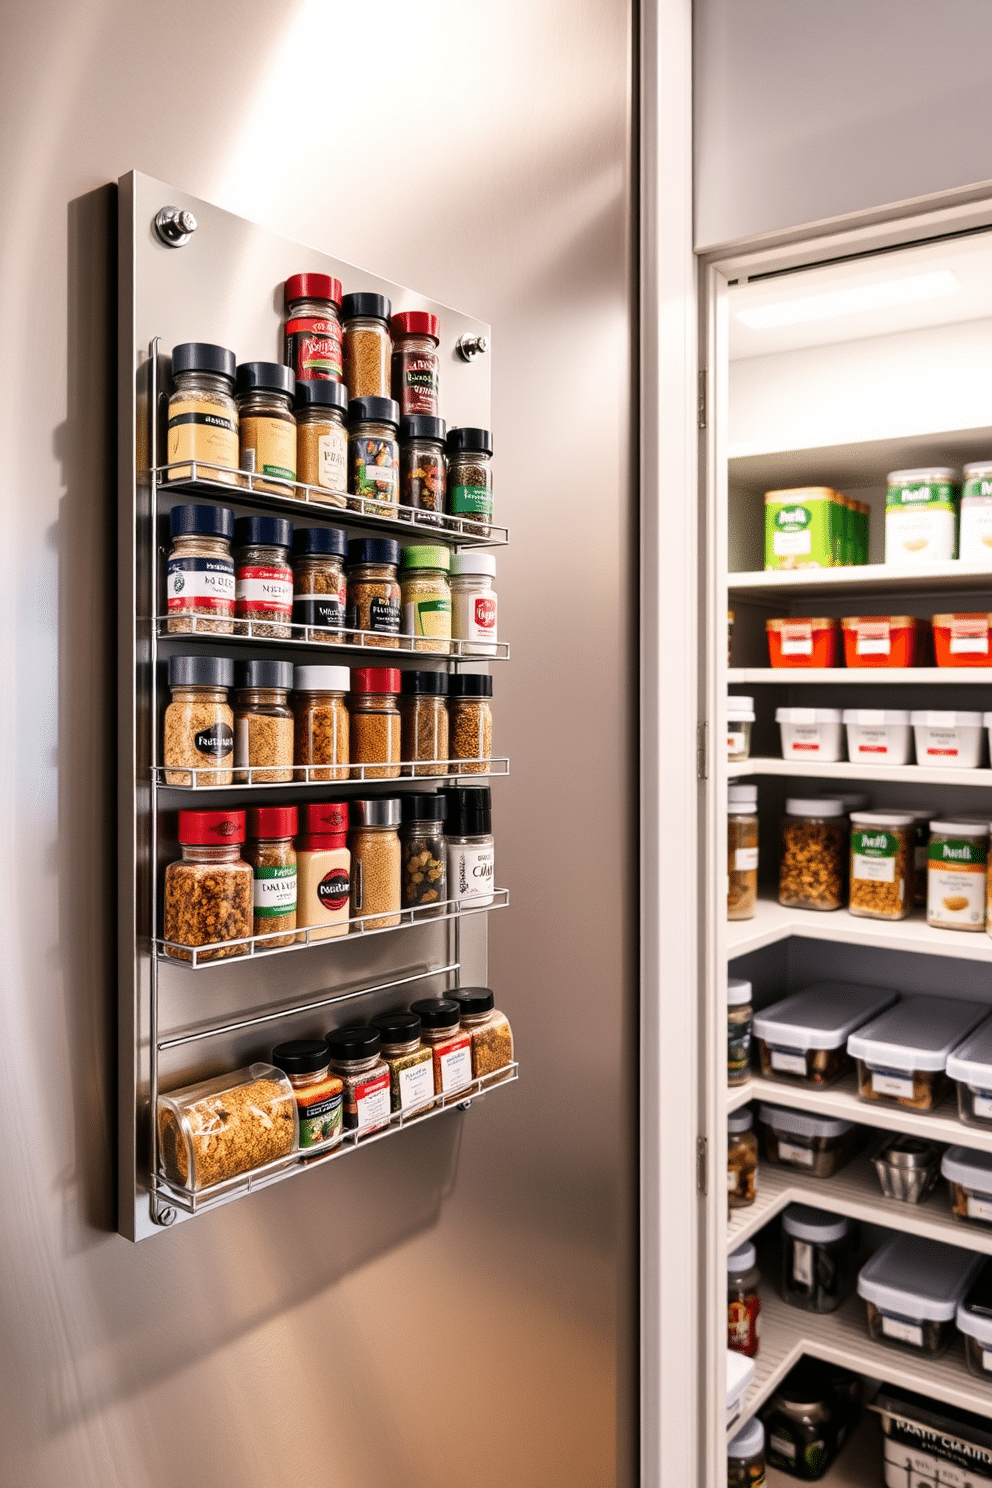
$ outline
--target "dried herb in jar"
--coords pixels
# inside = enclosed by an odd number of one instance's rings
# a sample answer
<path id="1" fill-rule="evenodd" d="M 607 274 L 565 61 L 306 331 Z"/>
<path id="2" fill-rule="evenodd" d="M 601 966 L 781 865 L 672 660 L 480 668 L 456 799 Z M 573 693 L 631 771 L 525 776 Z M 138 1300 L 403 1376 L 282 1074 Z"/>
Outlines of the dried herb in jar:
<path id="1" fill-rule="evenodd" d="M 493 681 L 489 675 L 463 673 L 451 678 L 449 684 L 449 707 L 452 759 L 458 761 L 457 774 L 488 773 L 491 767 L 492 745 L 492 715 L 490 701 L 493 691 Z"/>
<path id="2" fill-rule="evenodd" d="M 347 622 L 350 642 L 363 646 L 398 648 L 401 617 L 401 591 L 397 575 L 400 553 L 400 545 L 390 539 L 355 539 L 349 541 L 347 560 Z"/>
<path id="3" fill-rule="evenodd" d="M 287 700 L 295 678 L 291 663 L 265 659 L 238 663 L 235 672 L 235 703 L 234 724 L 236 781 L 258 784 L 287 782 L 293 780 L 294 738 L 294 720 Z"/>
<path id="4" fill-rule="evenodd" d="M 190 1191 L 198 1191 L 290 1155 L 295 1148 L 297 1125 L 293 1092 L 286 1077 L 278 1070 L 262 1063 L 159 1096 L 157 1116 L 161 1162 L 166 1178 Z"/>
<path id="5" fill-rule="evenodd" d="M 378 798 L 350 802 L 352 871 L 352 918 L 363 920 L 362 930 L 381 929 L 400 924 L 401 917 L 401 849 L 398 834 L 400 819 L 400 803 L 398 799 Z"/>
<path id="6" fill-rule="evenodd" d="M 369 1022 L 380 1034 L 380 1056 L 390 1070 L 392 1111 L 417 1112 L 434 1107 L 434 1087 L 431 1049 L 421 1043 L 421 1020 L 414 1012 L 399 1011 L 377 1015 Z"/>
<path id="7" fill-rule="evenodd" d="M 492 990 L 484 987 L 459 988 L 449 994 L 460 1008 L 460 1027 L 470 1033 L 472 1041 L 472 1076 L 486 1084 L 499 1083 L 498 1074 L 503 1079 L 508 1078 L 507 1067 L 514 1061 L 514 1044 L 512 1031 L 506 1015 L 496 1009 Z"/>
<path id="8" fill-rule="evenodd" d="M 297 807 L 253 807 L 249 821 L 253 842 L 248 858 L 254 869 L 254 935 L 266 937 L 259 948 L 267 949 L 294 944 L 297 915 L 297 860 L 293 840 L 297 830 Z"/>
<path id="9" fill-rule="evenodd" d="M 448 772 L 449 746 L 449 724 L 446 700 L 449 680 L 446 673 L 416 670 L 402 672 L 401 721 L 401 749 L 405 774 L 425 777 L 444 775 Z"/>
<path id="10" fill-rule="evenodd" d="M 343 380 L 353 399 L 369 397 L 388 399 L 390 395 L 392 341 L 390 331 L 391 304 L 388 298 L 374 293 L 360 292 L 344 295 L 342 302 L 343 344 L 344 359 Z"/>
<path id="11" fill-rule="evenodd" d="M 445 509 L 446 479 L 446 462 L 444 449 L 446 428 L 444 419 L 421 416 L 402 417 L 400 427 L 400 501 L 402 505 L 426 513 L 436 513 L 439 520 Z"/>
<path id="12" fill-rule="evenodd" d="M 191 962 L 195 948 L 198 962 L 243 955 L 249 948 L 245 945 L 226 945 L 222 942 L 248 940 L 253 934 L 252 868 L 240 855 L 240 845 L 245 839 L 245 811 L 179 811 L 178 836 L 183 858 L 169 864 L 165 873 L 163 934 L 167 956 Z"/>

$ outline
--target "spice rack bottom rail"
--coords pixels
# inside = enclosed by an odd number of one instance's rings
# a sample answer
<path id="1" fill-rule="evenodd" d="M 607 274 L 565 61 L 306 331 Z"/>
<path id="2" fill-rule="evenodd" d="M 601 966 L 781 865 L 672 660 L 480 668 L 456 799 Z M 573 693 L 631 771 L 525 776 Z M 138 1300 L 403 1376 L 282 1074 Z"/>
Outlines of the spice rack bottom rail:
<path id="1" fill-rule="evenodd" d="M 385 633 L 381 631 L 354 630 L 347 627 L 336 629 L 291 621 L 255 620 L 235 617 L 219 621 L 216 616 L 180 612 L 172 615 L 158 615 L 143 624 L 152 624 L 156 640 L 182 644 L 193 640 L 223 645 L 249 642 L 254 645 L 308 647 L 323 656 L 332 665 L 337 654 L 354 651 L 381 659 L 384 666 L 394 657 L 412 657 L 422 662 L 483 663 L 510 660 L 509 642 L 495 640 L 475 641 L 456 638 L 432 642 L 406 632 Z M 217 629 L 218 623 L 231 626 L 226 632 Z M 181 629 L 170 629 L 172 624 L 182 625 Z"/>
<path id="2" fill-rule="evenodd" d="M 160 790 L 181 791 L 244 791 L 247 787 L 286 788 L 317 785 L 340 788 L 365 784 L 395 787 L 416 782 L 429 784 L 462 779 L 472 782 L 479 779 L 509 775 L 509 758 L 490 756 L 456 760 L 416 761 L 398 761 L 387 767 L 402 772 L 394 776 L 384 776 L 384 764 L 249 766 L 215 766 L 159 765 L 150 767 L 151 780 Z M 249 779 L 231 784 L 215 784 L 213 778 L 232 774 L 245 775 Z M 326 777 L 336 769 L 348 770 L 348 778 L 330 781 Z M 274 781 L 266 777 L 291 772 L 293 779 Z M 178 783 L 169 780 L 170 774 L 187 777 L 186 782 Z"/>

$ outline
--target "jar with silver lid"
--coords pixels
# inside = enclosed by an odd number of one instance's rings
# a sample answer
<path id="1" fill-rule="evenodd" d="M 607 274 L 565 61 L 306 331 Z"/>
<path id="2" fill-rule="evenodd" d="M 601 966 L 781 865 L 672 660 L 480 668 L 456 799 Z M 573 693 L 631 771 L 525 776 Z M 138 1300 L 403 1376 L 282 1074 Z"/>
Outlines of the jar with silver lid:
<path id="1" fill-rule="evenodd" d="M 401 918 L 401 849 L 399 835 L 401 804 L 395 797 L 351 801 L 350 806 L 350 848 L 352 856 L 352 919 L 363 919 L 362 930 L 381 929 L 400 924 Z"/>

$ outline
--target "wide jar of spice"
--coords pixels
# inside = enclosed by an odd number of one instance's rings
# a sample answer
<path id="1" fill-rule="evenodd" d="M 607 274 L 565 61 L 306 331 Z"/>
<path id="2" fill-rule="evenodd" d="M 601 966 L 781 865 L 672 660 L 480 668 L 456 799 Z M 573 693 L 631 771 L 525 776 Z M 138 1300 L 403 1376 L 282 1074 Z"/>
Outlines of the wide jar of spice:
<path id="1" fill-rule="evenodd" d="M 240 364 L 237 369 L 237 394 L 241 470 L 254 475 L 254 489 L 288 495 L 287 483 L 296 481 L 296 423 L 293 411 L 295 378 L 291 368 L 278 363 L 253 362 Z"/>
<path id="2" fill-rule="evenodd" d="M 447 511 L 454 518 L 468 518 L 471 525 L 467 528 L 474 536 L 490 537 L 493 508 L 493 487 L 490 461 L 494 451 L 491 431 L 467 427 L 450 429 L 447 436 L 448 469 L 447 482 Z"/>
<path id="3" fill-rule="evenodd" d="M 446 774 L 449 748 L 449 723 L 446 703 L 449 681 L 447 673 L 416 670 L 402 672 L 400 708 L 401 712 L 401 750 L 404 774 L 429 777 Z"/>
<path id="4" fill-rule="evenodd" d="M 505 1014 L 496 1009 L 493 990 L 483 987 L 471 987 L 452 991 L 449 996 L 460 1008 L 460 1028 L 471 1035 L 472 1075 L 485 1086 L 495 1084 L 508 1077 L 508 1066 L 513 1062 L 514 1050 L 512 1030 Z"/>
<path id="5" fill-rule="evenodd" d="M 180 810 L 177 835 L 183 856 L 168 865 L 165 872 L 163 933 L 168 957 L 192 962 L 195 948 L 197 963 L 247 954 L 247 944 L 224 944 L 251 939 L 253 931 L 253 870 L 241 857 L 240 846 L 245 840 L 245 811 Z"/>
<path id="6" fill-rule="evenodd" d="M 238 411 L 234 396 L 236 360 L 234 353 L 226 348 L 206 343 L 184 343 L 172 349 L 173 391 L 170 396 L 167 417 L 168 480 L 184 480 L 194 478 L 193 467 L 182 461 L 194 461 L 198 466 L 219 468 L 197 468 L 195 477 L 234 484 L 239 461 L 238 444 Z"/>
<path id="7" fill-rule="evenodd" d="M 328 1034 L 326 1041 L 332 1070 L 343 1081 L 344 1115 L 343 1125 L 346 1132 L 358 1132 L 362 1137 L 387 1125 L 389 1120 L 391 1079 L 389 1068 L 380 1057 L 380 1037 L 378 1031 L 368 1026 L 353 1026 L 335 1030 Z"/>
<path id="8" fill-rule="evenodd" d="M 294 667 L 288 662 L 266 659 L 239 662 L 235 669 L 234 746 L 235 780 L 259 785 L 286 782 L 293 780 L 294 744 L 294 721 L 287 697 L 294 684 Z"/>
<path id="9" fill-rule="evenodd" d="M 285 300 L 284 361 L 292 370 L 297 379 L 327 379 L 340 382 L 342 375 L 342 332 L 340 314 L 342 295 L 342 283 L 333 276 L 317 272 L 292 275 L 285 281 Z"/>
<path id="10" fill-rule="evenodd" d="M 310 487 L 309 500 L 342 508 L 347 504 L 348 460 L 348 440 L 346 422 L 349 391 L 341 382 L 300 380 L 296 384 L 295 403 L 297 450 L 297 480 Z"/>
<path id="11" fill-rule="evenodd" d="M 297 780 L 320 781 L 336 781 L 349 779 L 350 724 L 345 699 L 350 687 L 350 669 L 340 666 L 297 666 L 294 670 L 294 762 L 297 767 Z"/>
<path id="12" fill-rule="evenodd" d="M 350 729 L 352 776 L 357 779 L 391 779 L 400 776 L 401 746 L 401 721 L 397 698 L 400 687 L 400 671 L 394 668 L 354 668 L 351 673 Z"/>
<path id="13" fill-rule="evenodd" d="M 494 869 L 494 840 L 491 827 L 491 794 L 488 787 L 453 787 L 443 793 L 447 802 L 446 833 L 448 845 L 448 892 L 450 900 L 465 908 L 481 907 L 493 903 Z"/>
<path id="14" fill-rule="evenodd" d="M 453 1096 L 471 1086 L 472 1079 L 471 1046 L 471 1035 L 460 1027 L 461 1011 L 457 1002 L 449 998 L 425 999 L 413 1003 L 410 1010 L 421 1018 L 423 1041 L 432 1049 L 435 1096 Z"/>
<path id="15" fill-rule="evenodd" d="M 391 539 L 350 539 L 347 556 L 347 622 L 350 641 L 354 644 L 387 648 L 398 648 L 401 617 L 401 590 L 397 575 L 400 553 L 399 544 Z"/>
<path id="16" fill-rule="evenodd" d="M 266 950 L 294 944 L 297 915 L 297 857 L 293 843 L 298 823 L 296 806 L 251 808 L 248 826 L 253 840 L 247 856 L 254 870 L 254 936 L 264 937 L 257 949 Z"/>
<path id="17" fill-rule="evenodd" d="M 394 517 L 398 500 L 399 462 L 398 426 L 399 416 L 396 403 L 385 397 L 352 397 L 349 406 L 349 508 L 367 515 Z"/>
<path id="18" fill-rule="evenodd" d="M 344 562 L 348 541 L 346 531 L 336 528 L 298 528 L 294 530 L 292 552 L 293 584 L 293 624 L 306 627 L 305 640 L 331 644 L 344 643 L 347 596 Z"/>
<path id="19" fill-rule="evenodd" d="M 251 516 L 236 519 L 235 528 L 236 615 L 237 619 L 252 622 L 239 628 L 254 637 L 289 639 L 293 604 L 293 574 L 289 562 L 289 552 L 293 534 L 292 522 L 276 517 Z"/>
<path id="20" fill-rule="evenodd" d="M 351 854 L 347 847 L 348 809 L 346 802 L 306 803 L 301 809 L 301 833 L 297 848 L 298 882 L 297 929 L 309 931 L 308 935 L 297 934 L 297 940 L 310 942 L 339 937 L 348 933 L 351 887 Z"/>
<path id="21" fill-rule="evenodd" d="M 437 514 L 424 521 L 440 521 L 445 508 L 446 479 L 445 442 L 445 421 L 439 418 L 418 415 L 402 417 L 400 427 L 400 505 L 426 513 Z"/>
<path id="22" fill-rule="evenodd" d="M 851 841 L 849 911 L 854 916 L 885 919 L 901 919 L 910 915 L 913 905 L 913 883 L 915 848 L 915 822 L 909 813 L 851 812 Z"/>
<path id="23" fill-rule="evenodd" d="M 171 544 L 167 560 L 167 629 L 170 634 L 196 632 L 231 634 L 234 629 L 235 601 L 235 572 L 231 549 L 235 528 L 235 514 L 227 507 L 196 504 L 175 505 L 170 512 Z"/>
<path id="24" fill-rule="evenodd" d="M 392 397 L 399 404 L 401 415 L 420 415 L 437 416 L 439 409 L 439 321 L 437 316 L 423 311 L 398 312 L 392 319 Z"/>
<path id="25" fill-rule="evenodd" d="M 461 655 L 490 656 L 495 654 L 497 634 L 497 598 L 494 586 L 496 563 L 492 555 L 474 551 L 453 553 L 450 564 L 450 583 L 452 602 L 452 637 L 462 644 L 456 648 Z"/>
<path id="26" fill-rule="evenodd" d="M 294 1092 L 299 1124 L 299 1146 L 301 1150 L 330 1149 L 340 1144 L 343 1137 L 343 1080 L 330 1070 L 330 1055 L 325 1040 L 291 1040 L 276 1046 L 272 1052 L 272 1064 L 287 1076 Z"/>
<path id="27" fill-rule="evenodd" d="M 836 910 L 844 904 L 846 895 L 849 825 L 842 801 L 823 798 L 786 798 L 782 828 L 782 846 L 779 874 L 779 902 L 786 906 L 821 911 Z"/>
<path id="28" fill-rule="evenodd" d="M 493 690 L 492 676 L 479 674 L 458 674 L 450 678 L 448 686 L 451 747 L 451 759 L 458 762 L 457 774 L 488 773 L 491 766 L 492 742 L 492 715 L 490 703 Z"/>
<path id="29" fill-rule="evenodd" d="M 754 918 L 757 898 L 758 870 L 758 842 L 757 787 L 748 785 L 732 786 L 728 790 L 728 849 L 727 872 L 728 879 L 727 918 L 732 921 Z"/>
<path id="30" fill-rule="evenodd" d="M 168 673 L 171 701 L 165 712 L 163 754 L 167 784 L 182 786 L 221 786 L 231 784 L 234 749 L 233 714 L 228 702 L 228 690 L 234 682 L 234 664 L 226 658 L 202 656 L 174 656 L 169 659 Z M 186 766 L 179 770 L 170 766 Z"/>
<path id="31" fill-rule="evenodd" d="M 390 399 L 391 359 L 391 339 L 390 332 L 391 302 L 387 297 L 373 293 L 360 292 L 346 295 L 342 299 L 344 381 L 353 399 L 371 397 Z"/>
<path id="32" fill-rule="evenodd" d="M 361 920 L 360 931 L 388 928 L 401 922 L 401 849 L 398 832 L 401 814 L 400 801 L 394 797 L 351 801 L 350 817 L 351 825 L 350 847 L 352 856 L 352 917 Z"/>
<path id="33" fill-rule="evenodd" d="M 409 1114 L 428 1109 L 434 1105 L 433 1060 L 431 1048 L 421 1042 L 421 1021 L 415 1012 L 397 1011 L 376 1015 L 369 1023 L 380 1034 L 380 1055 L 389 1068 L 391 1081 L 391 1110 Z"/>
<path id="34" fill-rule="evenodd" d="M 447 654 L 450 650 L 452 602 L 448 574 L 451 558 L 449 548 L 442 546 L 409 546 L 403 549 L 401 561 L 401 599 L 403 618 L 403 633 L 414 637 L 413 644 L 415 650 Z"/>
<path id="35" fill-rule="evenodd" d="M 418 909 L 422 917 L 436 915 L 447 899 L 446 867 L 446 842 L 444 832 L 446 802 L 442 796 L 426 793 L 406 796 L 402 799 L 401 847 L 402 851 L 402 901 L 404 909 Z"/>

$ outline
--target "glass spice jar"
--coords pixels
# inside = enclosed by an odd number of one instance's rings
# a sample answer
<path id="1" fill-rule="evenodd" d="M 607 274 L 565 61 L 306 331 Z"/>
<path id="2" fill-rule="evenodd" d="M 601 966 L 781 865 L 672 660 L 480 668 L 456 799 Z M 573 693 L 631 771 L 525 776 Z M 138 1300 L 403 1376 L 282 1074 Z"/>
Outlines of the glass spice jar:
<path id="1" fill-rule="evenodd" d="M 448 576 L 451 557 L 449 549 L 443 546 L 408 546 L 403 549 L 401 560 L 401 600 L 403 619 L 403 634 L 414 637 L 413 643 L 414 650 L 448 654 L 450 650 L 452 623 L 452 602 Z"/>
<path id="2" fill-rule="evenodd" d="M 343 379 L 353 399 L 371 398 L 390 399 L 391 361 L 392 346 L 390 332 L 391 302 L 387 297 L 373 293 L 361 292 L 344 295 L 342 302 L 343 342 Z"/>
<path id="3" fill-rule="evenodd" d="M 296 424 L 293 408 L 295 378 L 291 369 L 279 363 L 251 362 L 240 364 L 237 369 L 237 395 L 241 470 L 254 476 L 253 489 L 284 495 L 292 494 L 286 484 L 296 481 Z"/>
<path id="4" fill-rule="evenodd" d="M 348 933 L 351 889 L 351 854 L 347 847 L 348 809 L 346 802 L 319 802 L 304 804 L 301 809 L 301 832 L 297 847 L 298 884 L 297 929 L 309 931 L 308 935 L 297 934 L 297 941 L 317 941 L 340 937 Z"/>
<path id="5" fill-rule="evenodd" d="M 288 697 L 294 681 L 294 669 L 290 663 L 267 659 L 239 662 L 235 669 L 234 745 L 235 781 L 257 784 L 289 782 L 293 779 L 294 747 L 294 720 Z"/>
<path id="6" fill-rule="evenodd" d="M 450 993 L 450 997 L 460 1008 L 460 1027 L 471 1035 L 472 1076 L 484 1086 L 498 1083 L 507 1077 L 507 1068 L 514 1060 L 514 1047 L 512 1031 L 506 1015 L 495 1008 L 494 994 L 491 989 L 483 987 L 458 988 Z"/>
<path id="7" fill-rule="evenodd" d="M 400 505 L 425 513 L 437 514 L 421 518 L 426 522 L 442 521 L 445 507 L 446 481 L 445 441 L 446 427 L 443 419 L 418 415 L 401 417 L 400 427 Z"/>
<path id="8" fill-rule="evenodd" d="M 447 486 L 447 511 L 453 517 L 467 518 L 470 524 L 467 530 L 474 536 L 489 537 L 491 533 L 493 506 L 493 487 L 490 461 L 493 453 L 492 434 L 486 430 L 469 427 L 449 429 L 446 443 L 448 459 Z"/>
<path id="9" fill-rule="evenodd" d="M 167 415 L 167 446 L 168 480 L 194 479 L 194 468 L 183 461 L 196 461 L 196 478 L 236 484 L 239 459 L 238 444 L 238 409 L 233 395 L 237 359 L 232 351 L 209 343 L 184 343 L 173 348 L 172 357 L 173 390 L 170 396 Z"/>
<path id="10" fill-rule="evenodd" d="M 348 544 L 347 532 L 337 528 L 306 528 L 296 527 L 293 534 L 292 558 L 293 580 L 293 624 L 306 627 L 303 638 L 309 641 L 331 644 L 344 644 L 347 595 L 344 562 Z"/>
<path id="11" fill-rule="evenodd" d="M 397 575 L 400 553 L 399 544 L 391 539 L 375 538 L 349 540 L 347 558 L 347 621 L 350 642 L 357 645 L 390 648 L 398 648 L 401 617 L 401 591 Z"/>
<path id="12" fill-rule="evenodd" d="M 436 915 L 447 899 L 446 867 L 446 842 L 444 832 L 446 802 L 442 796 L 424 793 L 403 797 L 401 810 L 402 888 L 402 904 L 405 909 L 418 909 L 420 918 Z"/>
<path id="13" fill-rule="evenodd" d="M 253 932 L 253 873 L 251 865 L 241 859 L 240 846 L 245 840 L 245 811 L 180 810 L 177 835 L 183 856 L 167 866 L 165 873 L 163 931 L 166 955 L 190 962 L 195 948 L 197 963 L 247 954 L 248 945 L 223 943 L 249 940 Z"/>
<path id="14" fill-rule="evenodd" d="M 912 912 L 914 891 L 915 823 L 910 814 L 871 811 L 851 813 L 849 912 L 854 916 L 885 919 L 903 919 Z"/>
<path id="15" fill-rule="evenodd" d="M 449 744 L 449 722 L 446 701 L 449 679 L 446 673 L 422 670 L 407 671 L 401 675 L 401 750 L 404 774 L 429 777 L 448 774 Z"/>
<path id="16" fill-rule="evenodd" d="M 401 922 L 401 848 L 398 833 L 401 812 L 400 801 L 394 798 L 376 798 L 350 802 L 352 873 L 352 918 L 363 920 L 359 930 L 382 929 L 397 925 Z"/>
<path id="17" fill-rule="evenodd" d="M 342 375 L 342 332 L 340 314 L 342 295 L 342 283 L 333 276 L 316 272 L 292 275 L 285 282 L 284 362 L 293 372 L 297 380 L 330 380 L 340 383 Z"/>
<path id="18" fill-rule="evenodd" d="M 231 547 L 235 526 L 234 512 L 226 507 L 196 504 L 173 506 L 169 515 L 171 544 L 167 560 L 167 629 L 170 634 L 197 632 L 231 634 L 234 629 L 235 603 L 235 573 Z"/>
<path id="19" fill-rule="evenodd" d="M 757 1192 L 758 1142 L 753 1127 L 753 1114 L 749 1108 L 729 1113 L 727 1120 L 728 1165 L 727 1176 L 728 1204 L 730 1209 L 747 1206 L 754 1202 Z"/>
<path id="20" fill-rule="evenodd" d="M 297 1108 L 299 1127 L 298 1145 L 301 1151 L 318 1149 L 329 1150 L 341 1143 L 343 1136 L 343 1081 L 337 1074 L 331 1074 L 329 1053 L 325 1039 L 289 1041 L 278 1045 L 272 1050 L 272 1064 L 286 1075 L 292 1087 Z"/>
<path id="21" fill-rule="evenodd" d="M 326 1042 L 332 1071 L 340 1077 L 343 1083 L 344 1114 L 343 1123 L 345 1132 L 357 1132 L 364 1136 L 389 1125 L 391 1079 L 389 1067 L 380 1056 L 380 1036 L 377 1030 L 368 1026 L 352 1026 L 335 1030 L 327 1035 Z"/>
<path id="22" fill-rule="evenodd" d="M 756 1258 L 756 1246 L 751 1242 L 746 1242 L 727 1256 L 728 1320 L 727 1349 L 754 1358 L 759 1350 L 760 1318 L 759 1271 Z"/>
<path id="23" fill-rule="evenodd" d="M 380 1055 L 389 1068 L 391 1084 L 391 1111 L 409 1114 L 432 1108 L 434 1103 L 433 1057 L 431 1048 L 421 1042 L 421 1020 L 415 1012 L 402 1010 L 378 1015 L 369 1020 L 380 1036 Z"/>
<path id="24" fill-rule="evenodd" d="M 843 802 L 825 798 L 809 799 L 787 798 L 781 832 L 781 854 L 779 872 L 779 901 L 782 905 L 820 911 L 830 911 L 842 907 L 846 898 L 849 826 Z"/>
<path id="25" fill-rule="evenodd" d="M 460 1027 L 460 1009 L 458 1003 L 449 998 L 425 999 L 412 1003 L 410 1011 L 420 1016 L 422 1027 L 422 1040 L 432 1049 L 435 1096 L 451 1096 L 470 1087 L 472 1082 L 471 1035 Z"/>
<path id="26" fill-rule="evenodd" d="M 492 555 L 471 550 L 453 553 L 450 563 L 450 584 L 452 603 L 452 637 L 461 643 L 455 650 L 462 656 L 495 656 L 497 633 L 497 598 L 494 588 L 496 561 Z"/>
<path id="27" fill-rule="evenodd" d="M 358 779 L 393 779 L 401 774 L 401 721 L 397 698 L 400 687 L 400 671 L 394 668 L 354 668 L 351 674 L 350 720 L 352 777 Z"/>
<path id="28" fill-rule="evenodd" d="M 294 670 L 294 762 L 297 767 L 295 778 L 311 782 L 349 779 L 350 721 L 345 699 L 350 687 L 350 669 L 340 666 L 297 666 Z"/>
<path id="29" fill-rule="evenodd" d="M 439 321 L 437 316 L 423 310 L 396 313 L 392 320 L 392 397 L 399 405 L 401 415 L 423 415 L 437 417 L 439 409 L 439 384 L 440 366 L 438 353 Z"/>
<path id="30" fill-rule="evenodd" d="M 289 550 L 294 535 L 291 521 L 276 517 L 251 516 L 238 518 L 235 524 L 236 612 L 238 620 L 249 621 L 250 625 L 238 628 L 253 637 L 288 639 L 291 634 L 293 595 L 293 576 L 289 561 Z"/>
<path id="31" fill-rule="evenodd" d="M 296 806 L 251 808 L 248 821 L 253 844 L 247 856 L 254 870 L 254 936 L 265 938 L 257 949 L 265 950 L 294 944 L 297 918 L 297 857 L 293 842 L 298 826 Z"/>
<path id="32" fill-rule="evenodd" d="M 492 744 L 492 715 L 490 703 L 493 689 L 493 678 L 487 674 L 462 674 L 451 676 L 448 683 L 451 748 L 451 760 L 459 762 L 456 774 L 488 773 L 491 766 Z"/>
<path id="33" fill-rule="evenodd" d="M 474 908 L 493 903 L 494 871 L 494 841 L 491 825 L 491 793 L 489 787 L 452 787 L 443 792 L 447 802 L 446 833 L 448 848 L 448 898 L 459 907 Z"/>
<path id="34" fill-rule="evenodd" d="M 398 425 L 399 415 L 396 403 L 385 397 L 353 397 L 349 404 L 349 508 L 367 515 L 395 517 L 398 499 L 399 463 Z"/>
<path id="35" fill-rule="evenodd" d="M 736 978 L 727 978 L 728 1024 L 727 1085 L 737 1085 L 745 1082 L 750 1074 L 753 1009 L 752 1002 L 752 985 L 750 981 Z"/>
<path id="36" fill-rule="evenodd" d="M 756 906 L 758 875 L 758 843 L 757 786 L 729 786 L 728 793 L 728 872 L 727 917 L 730 922 L 754 918 Z"/>
<path id="37" fill-rule="evenodd" d="M 298 482 L 309 486 L 308 498 L 312 501 L 343 508 L 347 505 L 348 462 L 348 441 L 346 423 L 349 391 L 341 382 L 297 380 L 295 392 L 297 455 L 296 466 Z"/>
<path id="38" fill-rule="evenodd" d="M 234 682 L 234 664 L 226 658 L 203 656 L 171 656 L 167 665 L 171 701 L 165 710 L 163 752 L 166 784 L 182 786 L 221 786 L 231 784 L 234 752 L 233 714 L 228 702 L 228 690 Z"/>

